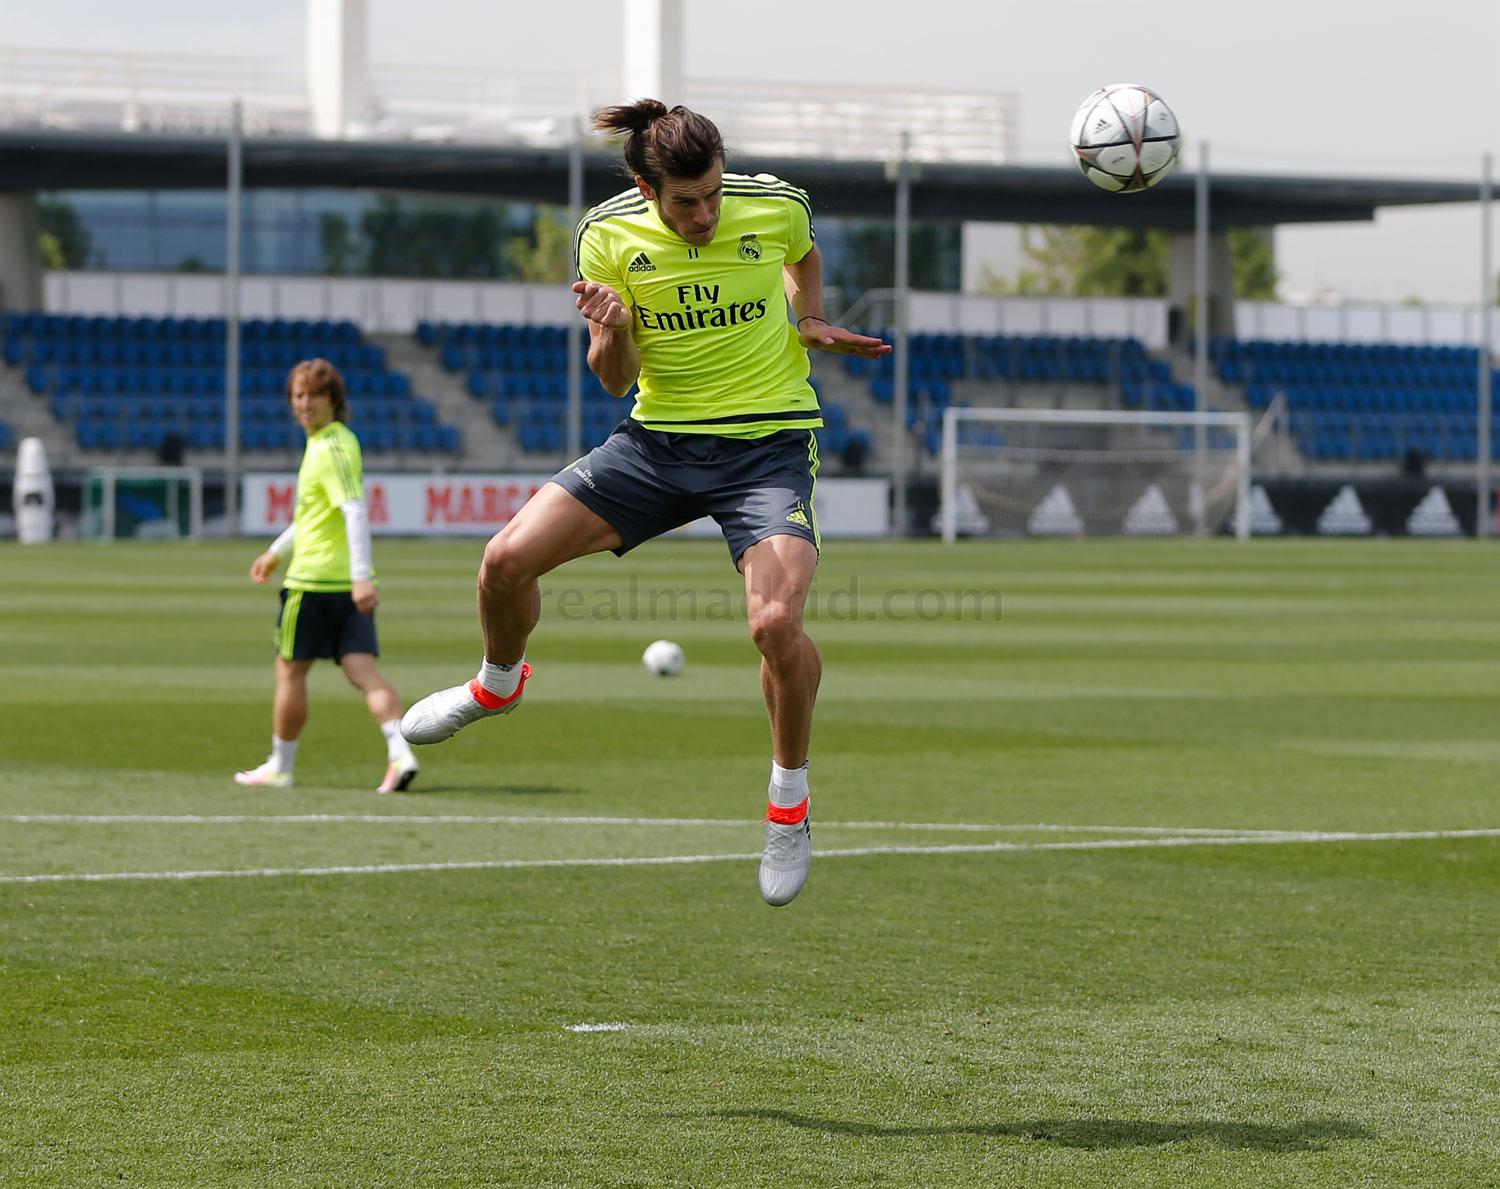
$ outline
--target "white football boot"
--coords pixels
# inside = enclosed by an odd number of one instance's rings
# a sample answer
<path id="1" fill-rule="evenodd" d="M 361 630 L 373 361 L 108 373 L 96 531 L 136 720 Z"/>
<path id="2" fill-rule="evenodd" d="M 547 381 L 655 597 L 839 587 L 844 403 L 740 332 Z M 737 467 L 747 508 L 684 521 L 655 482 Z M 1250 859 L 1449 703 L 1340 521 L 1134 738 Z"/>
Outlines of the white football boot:
<path id="1" fill-rule="evenodd" d="M 787 904 L 800 893 L 808 877 L 812 854 L 810 838 L 810 797 L 799 806 L 804 815 L 795 822 L 778 821 L 775 817 L 783 817 L 794 811 L 780 810 L 773 806 L 768 809 L 766 825 L 766 841 L 759 870 L 759 886 L 763 898 L 769 905 L 780 906 Z"/>
<path id="2" fill-rule="evenodd" d="M 532 671 L 530 664 L 523 663 L 517 688 L 509 697 L 501 698 L 485 689 L 475 678 L 465 684 L 438 691 L 414 703 L 405 713 L 401 721 L 401 735 L 411 744 L 426 744 L 442 742 L 470 723 L 485 717 L 507 714 L 519 704 Z"/>
<path id="3" fill-rule="evenodd" d="M 234 781 L 242 786 L 288 789 L 294 787 L 293 773 L 280 771 L 274 767 L 273 762 L 269 759 L 255 768 L 234 773 Z"/>
<path id="4" fill-rule="evenodd" d="M 420 770 L 418 762 L 413 754 L 408 749 L 404 756 L 389 763 L 383 781 L 375 791 L 382 794 L 406 791 L 411 785 Z"/>

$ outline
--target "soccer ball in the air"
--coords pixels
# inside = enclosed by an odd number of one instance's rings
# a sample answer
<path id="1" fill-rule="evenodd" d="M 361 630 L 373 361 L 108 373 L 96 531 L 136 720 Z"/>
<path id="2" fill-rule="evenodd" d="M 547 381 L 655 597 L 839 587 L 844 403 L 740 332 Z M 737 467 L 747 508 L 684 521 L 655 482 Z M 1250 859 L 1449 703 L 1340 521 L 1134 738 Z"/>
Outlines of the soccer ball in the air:
<path id="1" fill-rule="evenodd" d="M 1176 117 L 1157 93 L 1144 86 L 1126 83 L 1109 85 L 1091 94 L 1078 109 L 1071 126 L 1070 141 L 1079 169 L 1095 185 L 1114 192 L 1135 192 L 1151 187 L 1169 172 L 1178 157 L 1180 133 Z"/>
<path id="2" fill-rule="evenodd" d="M 685 661 L 683 651 L 679 645 L 667 640 L 656 640 L 648 646 L 642 656 L 642 663 L 645 669 L 654 676 L 665 677 L 677 676 L 682 672 Z"/>

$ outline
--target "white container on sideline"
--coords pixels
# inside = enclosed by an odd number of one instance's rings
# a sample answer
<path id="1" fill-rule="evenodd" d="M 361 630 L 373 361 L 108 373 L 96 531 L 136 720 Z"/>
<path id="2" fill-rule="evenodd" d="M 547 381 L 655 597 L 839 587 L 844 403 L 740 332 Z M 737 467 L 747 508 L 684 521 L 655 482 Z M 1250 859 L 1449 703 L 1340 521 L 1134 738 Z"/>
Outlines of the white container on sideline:
<path id="1" fill-rule="evenodd" d="M 55 491 L 44 444 L 40 438 L 29 437 L 20 441 L 13 491 L 13 503 L 18 539 L 23 544 L 45 543 L 51 540 L 54 532 Z"/>

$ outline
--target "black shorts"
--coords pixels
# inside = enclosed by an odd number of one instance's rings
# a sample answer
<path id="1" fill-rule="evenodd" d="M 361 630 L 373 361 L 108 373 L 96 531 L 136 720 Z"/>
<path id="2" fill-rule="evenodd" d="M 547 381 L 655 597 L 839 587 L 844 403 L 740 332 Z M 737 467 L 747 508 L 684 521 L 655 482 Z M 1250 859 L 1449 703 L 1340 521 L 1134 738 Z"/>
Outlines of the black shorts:
<path id="1" fill-rule="evenodd" d="M 782 430 L 762 438 L 740 439 L 704 434 L 653 431 L 628 418 L 605 441 L 552 479 L 617 530 L 623 542 L 614 552 L 619 556 L 645 541 L 709 515 L 719 524 L 736 567 L 747 548 L 770 536 L 786 534 L 800 536 L 819 548 L 820 539 L 813 507 L 813 492 L 818 466 L 817 442 L 811 430 Z"/>
<path id="2" fill-rule="evenodd" d="M 277 656 L 285 660 L 312 660 L 329 657 L 339 662 L 345 654 L 355 653 L 379 654 L 374 615 L 359 613 L 350 592 L 316 592 L 282 589 L 276 636 Z"/>

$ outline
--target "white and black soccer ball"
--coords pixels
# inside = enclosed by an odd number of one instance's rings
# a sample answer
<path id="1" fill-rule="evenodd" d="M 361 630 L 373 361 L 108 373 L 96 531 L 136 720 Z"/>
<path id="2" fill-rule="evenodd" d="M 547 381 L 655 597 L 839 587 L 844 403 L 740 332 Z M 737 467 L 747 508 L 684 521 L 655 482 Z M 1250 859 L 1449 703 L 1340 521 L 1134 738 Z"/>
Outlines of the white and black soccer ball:
<path id="1" fill-rule="evenodd" d="M 657 640 L 648 645 L 642 656 L 642 663 L 647 672 L 657 677 L 674 677 L 682 673 L 685 662 L 684 653 L 680 646 L 668 640 Z"/>
<path id="2" fill-rule="evenodd" d="M 1092 93 L 1080 106 L 1071 125 L 1070 142 L 1080 171 L 1094 184 L 1112 192 L 1135 192 L 1150 188 L 1169 172 L 1178 158 L 1181 134 L 1176 117 L 1160 96 L 1149 88 L 1136 84 L 1112 84 Z"/>

